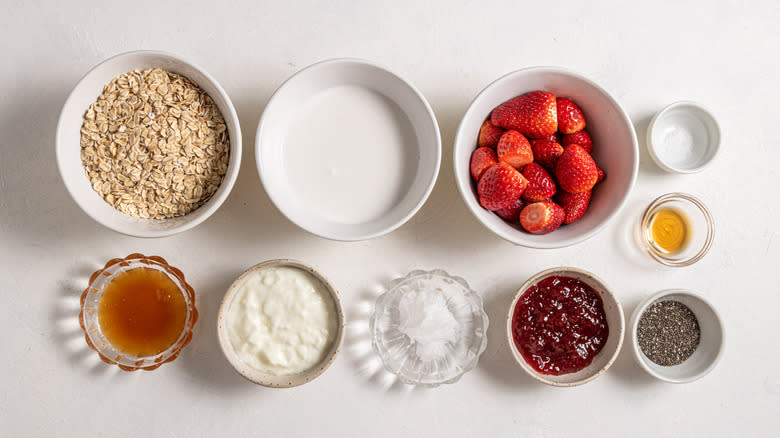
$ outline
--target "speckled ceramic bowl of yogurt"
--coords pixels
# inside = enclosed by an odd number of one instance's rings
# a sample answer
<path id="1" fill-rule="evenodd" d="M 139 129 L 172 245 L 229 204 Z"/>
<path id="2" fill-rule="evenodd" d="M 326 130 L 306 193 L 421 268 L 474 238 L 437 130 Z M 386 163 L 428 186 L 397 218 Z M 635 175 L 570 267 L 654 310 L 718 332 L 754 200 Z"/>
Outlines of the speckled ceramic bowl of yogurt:
<path id="1" fill-rule="evenodd" d="M 344 316 L 338 293 L 323 276 L 309 266 L 297 261 L 284 259 L 267 261 L 254 266 L 237 278 L 225 294 L 219 312 L 217 324 L 218 337 L 222 351 L 228 361 L 242 376 L 256 384 L 277 388 L 293 387 L 309 382 L 322 374 L 335 359 L 343 342 Z"/>

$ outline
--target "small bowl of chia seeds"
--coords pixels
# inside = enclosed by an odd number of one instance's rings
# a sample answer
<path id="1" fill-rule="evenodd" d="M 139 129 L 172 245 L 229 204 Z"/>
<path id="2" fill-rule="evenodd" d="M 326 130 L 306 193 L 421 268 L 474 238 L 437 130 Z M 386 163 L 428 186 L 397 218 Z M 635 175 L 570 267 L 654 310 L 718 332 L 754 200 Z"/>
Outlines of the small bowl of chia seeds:
<path id="1" fill-rule="evenodd" d="M 704 297 L 690 290 L 676 289 L 668 289 L 657 293 L 644 300 L 633 313 L 629 326 L 632 346 L 635 358 L 642 368 L 655 378 L 672 383 L 686 383 L 694 381 L 706 375 L 716 366 L 722 354 L 724 339 L 724 331 L 720 316 L 715 309 Z"/>

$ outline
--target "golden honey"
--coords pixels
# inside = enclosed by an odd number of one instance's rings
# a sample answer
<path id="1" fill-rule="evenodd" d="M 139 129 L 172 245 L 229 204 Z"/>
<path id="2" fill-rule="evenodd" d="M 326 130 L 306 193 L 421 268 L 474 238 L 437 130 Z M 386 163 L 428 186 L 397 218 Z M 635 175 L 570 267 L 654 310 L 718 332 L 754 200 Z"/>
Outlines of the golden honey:
<path id="1" fill-rule="evenodd" d="M 654 213 L 651 219 L 650 226 L 650 232 L 653 245 L 665 252 L 671 254 L 677 253 L 683 250 L 687 244 L 689 240 L 691 232 L 689 220 L 682 211 L 674 208 L 663 208 Z"/>
<path id="2" fill-rule="evenodd" d="M 122 353 L 130 356 L 143 357 L 153 356 L 164 351 L 174 344 L 181 334 L 184 327 L 187 314 L 187 307 L 184 296 L 178 286 L 161 270 L 141 267 L 128 270 L 119 274 L 106 285 L 98 304 L 98 319 L 101 330 L 107 341 L 116 349 Z"/>

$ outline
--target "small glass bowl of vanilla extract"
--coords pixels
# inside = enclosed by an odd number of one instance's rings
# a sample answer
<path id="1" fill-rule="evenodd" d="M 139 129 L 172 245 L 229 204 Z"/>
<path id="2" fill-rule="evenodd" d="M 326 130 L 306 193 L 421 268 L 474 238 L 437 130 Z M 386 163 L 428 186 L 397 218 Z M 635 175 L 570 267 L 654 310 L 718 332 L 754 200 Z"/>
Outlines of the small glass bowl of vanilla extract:
<path id="1" fill-rule="evenodd" d="M 82 294 L 79 320 L 89 347 L 95 350 L 104 362 L 115 365 L 125 371 L 152 370 L 175 359 L 183 348 L 191 341 L 193 328 L 198 318 L 193 288 L 185 281 L 183 273 L 170 265 L 161 257 L 135 253 L 121 259 L 112 259 L 101 269 L 92 274 L 87 287 Z"/>
<path id="2" fill-rule="evenodd" d="M 654 200 L 645 210 L 642 216 L 640 226 L 640 244 L 652 258 L 664 265 L 674 267 L 682 267 L 691 265 L 704 257 L 712 245 L 714 234 L 714 223 L 711 213 L 704 203 L 694 196 L 683 193 L 670 193 L 661 196 Z"/>

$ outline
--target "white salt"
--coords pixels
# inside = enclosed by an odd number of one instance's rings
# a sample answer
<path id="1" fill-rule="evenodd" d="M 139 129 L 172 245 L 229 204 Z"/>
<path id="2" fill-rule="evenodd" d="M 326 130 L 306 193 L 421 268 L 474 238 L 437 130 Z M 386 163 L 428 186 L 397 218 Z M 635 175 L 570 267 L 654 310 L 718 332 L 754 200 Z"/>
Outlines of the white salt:
<path id="1" fill-rule="evenodd" d="M 662 161 L 673 167 L 680 168 L 693 168 L 702 164 L 708 149 L 709 137 L 707 126 L 697 117 L 683 110 L 673 110 L 658 120 L 652 134 L 656 153 Z"/>
<path id="2" fill-rule="evenodd" d="M 399 330 L 410 338 L 416 347 L 416 353 L 420 360 L 425 361 L 435 360 L 444 356 L 448 350 L 448 346 L 457 342 L 459 335 L 459 326 L 453 314 L 448 308 L 446 299 L 439 290 L 425 290 L 417 291 L 411 290 L 402 295 L 399 301 Z"/>
<path id="3" fill-rule="evenodd" d="M 661 134 L 661 142 L 658 149 L 659 154 L 668 162 L 674 163 L 676 165 L 680 163 L 686 163 L 694 160 L 696 152 L 695 143 L 692 132 L 684 127 L 674 125 L 665 128 Z"/>

